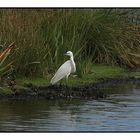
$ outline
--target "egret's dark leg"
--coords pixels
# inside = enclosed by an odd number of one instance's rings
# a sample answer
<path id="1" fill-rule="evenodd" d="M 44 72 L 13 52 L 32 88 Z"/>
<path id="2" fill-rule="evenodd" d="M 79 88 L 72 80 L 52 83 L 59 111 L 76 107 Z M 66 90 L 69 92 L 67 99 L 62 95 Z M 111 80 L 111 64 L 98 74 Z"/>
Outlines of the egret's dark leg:
<path id="1" fill-rule="evenodd" d="M 69 75 L 67 75 L 66 78 L 66 86 L 68 86 L 68 79 Z"/>
<path id="2" fill-rule="evenodd" d="M 62 86 L 62 80 L 60 80 L 60 84 L 58 85 Z"/>

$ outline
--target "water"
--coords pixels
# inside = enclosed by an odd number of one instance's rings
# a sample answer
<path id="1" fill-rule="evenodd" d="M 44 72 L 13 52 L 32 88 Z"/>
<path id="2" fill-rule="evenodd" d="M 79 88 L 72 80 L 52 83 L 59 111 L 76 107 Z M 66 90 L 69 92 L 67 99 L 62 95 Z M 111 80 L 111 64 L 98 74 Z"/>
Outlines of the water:
<path id="1" fill-rule="evenodd" d="M 0 131 L 33 131 L 37 132 L 41 131 L 45 132 L 52 131 L 140 131 L 140 86 L 136 85 L 124 85 L 120 86 L 115 86 L 112 88 L 106 90 L 103 92 L 108 92 L 110 95 L 106 99 L 94 100 L 73 100 L 45 101 L 5 101 L 0 101 Z"/>

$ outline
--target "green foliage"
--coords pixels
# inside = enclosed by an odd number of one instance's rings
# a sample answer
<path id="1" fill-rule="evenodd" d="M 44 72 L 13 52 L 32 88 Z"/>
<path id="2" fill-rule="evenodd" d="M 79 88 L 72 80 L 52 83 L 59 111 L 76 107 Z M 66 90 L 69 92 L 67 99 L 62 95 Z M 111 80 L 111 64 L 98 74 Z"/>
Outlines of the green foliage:
<path id="1" fill-rule="evenodd" d="M 0 9 L 0 28 L 1 33 L 0 42 L 1 44 L 8 43 L 14 40 L 16 43 L 17 48 L 11 58 L 15 60 L 14 65 L 17 73 L 21 75 L 29 77 L 42 76 L 48 75 L 54 73 L 55 71 L 66 59 L 63 55 L 66 51 L 70 50 L 74 52 L 76 64 L 77 64 L 77 73 L 79 77 L 82 77 L 83 75 L 91 72 L 92 63 L 104 63 L 114 65 L 124 65 L 135 68 L 136 67 L 140 67 L 139 55 L 140 51 L 139 47 L 140 43 L 138 30 L 134 30 L 138 27 L 130 21 L 130 17 L 133 10 L 129 9 Z"/>
<path id="2" fill-rule="evenodd" d="M 82 78 L 76 77 L 73 78 L 72 75 L 69 80 L 69 85 L 75 86 L 76 85 L 86 84 L 100 81 L 102 79 L 108 78 L 112 78 L 122 76 L 120 77 L 129 76 L 129 74 L 126 69 L 118 67 L 119 66 L 112 66 L 101 64 L 95 64 L 91 66 L 90 73 L 83 75 Z"/>
<path id="3" fill-rule="evenodd" d="M 6 87 L 0 87 L 0 93 L 8 94 L 12 94 L 13 92 L 10 88 Z"/>
<path id="4" fill-rule="evenodd" d="M 81 77 L 79 77 L 75 75 L 70 75 L 68 82 L 68 85 L 71 86 L 75 86 L 85 84 L 96 82 L 100 81 L 102 79 L 109 78 L 120 77 L 118 76 L 122 77 L 126 76 L 126 77 L 137 75 L 139 74 L 136 72 L 132 72 L 132 74 L 125 69 L 126 68 L 121 68 L 117 66 L 110 66 L 102 64 L 92 64 L 90 71 L 90 73 L 86 74 Z M 17 84 L 24 86 L 26 84 L 32 83 L 34 85 L 39 86 L 43 86 L 50 85 L 50 79 L 42 78 L 33 78 L 31 79 L 23 77 L 18 77 L 17 81 L 16 79 Z M 63 84 L 66 84 L 64 79 Z"/>
<path id="5" fill-rule="evenodd" d="M 16 81 L 17 81 L 17 83 L 23 86 L 25 86 L 27 84 L 32 83 L 33 85 L 40 86 L 45 86 L 50 84 L 50 80 L 43 78 L 35 78 L 31 79 L 27 78 L 23 77 L 25 78 L 21 77 L 18 77 Z"/>

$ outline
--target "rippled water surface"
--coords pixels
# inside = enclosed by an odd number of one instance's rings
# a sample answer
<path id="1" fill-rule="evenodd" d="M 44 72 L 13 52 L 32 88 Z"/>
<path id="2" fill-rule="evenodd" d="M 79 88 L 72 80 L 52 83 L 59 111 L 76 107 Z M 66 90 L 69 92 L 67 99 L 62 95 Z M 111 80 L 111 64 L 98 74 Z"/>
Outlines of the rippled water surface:
<path id="1" fill-rule="evenodd" d="M 0 101 L 0 131 L 40 131 L 140 131 L 140 85 L 123 85 L 121 86 L 117 86 L 106 90 L 103 92 L 108 92 L 109 96 L 105 99 L 95 100 L 75 100 L 43 101 Z"/>

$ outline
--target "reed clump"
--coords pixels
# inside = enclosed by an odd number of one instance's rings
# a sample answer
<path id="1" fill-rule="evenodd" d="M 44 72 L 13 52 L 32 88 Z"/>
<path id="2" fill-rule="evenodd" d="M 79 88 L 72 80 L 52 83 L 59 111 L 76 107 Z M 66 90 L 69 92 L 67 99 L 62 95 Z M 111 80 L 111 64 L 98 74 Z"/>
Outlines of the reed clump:
<path id="1" fill-rule="evenodd" d="M 73 51 L 77 65 L 77 74 L 81 76 L 86 73 L 90 73 L 90 70 L 93 63 L 103 63 L 111 65 L 117 65 L 129 67 L 134 68 L 140 68 L 140 51 L 139 24 L 138 19 L 133 18 L 137 16 L 138 10 L 125 9 L 0 9 L 0 44 L 5 45 L 10 43 L 14 41 L 17 47 L 14 50 L 14 55 L 11 55 L 10 59 L 14 61 L 14 68 L 17 75 L 21 75 L 29 77 L 32 76 L 48 76 L 54 72 L 66 59 L 63 54 L 68 50 Z"/>

